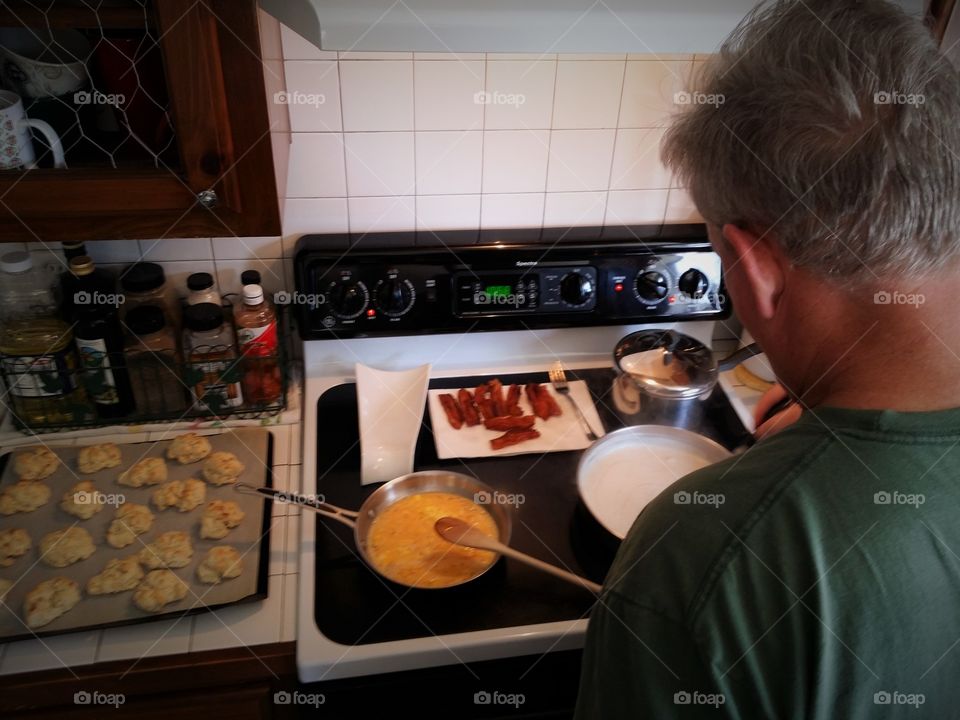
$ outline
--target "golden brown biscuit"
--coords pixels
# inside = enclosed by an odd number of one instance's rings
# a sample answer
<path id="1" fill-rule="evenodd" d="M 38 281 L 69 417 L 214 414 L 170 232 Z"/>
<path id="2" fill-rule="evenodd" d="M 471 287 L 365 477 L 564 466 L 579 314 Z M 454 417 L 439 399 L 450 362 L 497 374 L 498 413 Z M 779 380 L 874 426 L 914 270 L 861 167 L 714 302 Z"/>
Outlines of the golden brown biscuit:
<path id="1" fill-rule="evenodd" d="M 82 473 L 92 473 L 107 468 L 111 468 L 120 465 L 122 460 L 120 448 L 115 443 L 105 443 L 84 447 L 80 449 L 77 461 L 78 470 Z"/>
<path id="2" fill-rule="evenodd" d="M 197 575 L 201 582 L 209 584 L 217 584 L 223 580 L 238 577 L 243 571 L 242 559 L 239 552 L 233 547 L 224 545 L 211 548 L 197 569 Z"/>
<path id="3" fill-rule="evenodd" d="M 211 446 L 209 442 L 206 438 L 195 433 L 188 433 L 177 437 L 173 440 L 167 450 L 167 457 L 176 460 L 182 464 L 186 464 L 198 461 L 208 456 L 211 451 Z"/>
<path id="4" fill-rule="evenodd" d="M 133 599 L 135 605 L 142 610 L 149 612 L 159 612 L 169 603 L 178 601 L 184 598 L 189 590 L 186 583 L 170 570 L 154 570 L 149 572 L 134 592 Z"/>
<path id="5" fill-rule="evenodd" d="M 108 544 L 116 548 L 121 548 L 133 543 L 137 536 L 149 532 L 154 519 L 154 515 L 147 506 L 133 503 L 123 503 L 118 509 L 108 529 L 106 537 Z"/>
<path id="6" fill-rule="evenodd" d="M 202 481 L 192 478 L 185 480 L 176 480 L 168 482 L 153 491 L 151 500 L 158 510 L 163 510 L 170 507 L 175 507 L 181 512 L 191 511 L 204 502 L 206 493 L 206 486 Z"/>
<path id="7" fill-rule="evenodd" d="M 60 508 L 69 514 L 84 520 L 89 519 L 104 509 L 104 504 L 101 500 L 100 495 L 92 481 L 81 481 L 75 485 L 63 495 L 60 504 Z"/>
<path id="8" fill-rule="evenodd" d="M 213 485 L 221 485 L 235 482 L 238 476 L 243 473 L 245 466 L 230 452 L 219 451 L 211 454 L 203 463 L 202 472 L 204 478 Z"/>
<path id="9" fill-rule="evenodd" d="M 51 493 L 50 488 L 41 482 L 29 481 L 22 481 L 6 486 L 0 493 L 0 514 L 9 515 L 21 512 L 31 512 L 46 504 L 49 500 Z"/>
<path id="10" fill-rule="evenodd" d="M 14 470 L 19 479 L 29 481 L 45 479 L 54 473 L 59 466 L 60 462 L 56 454 L 46 447 L 36 446 L 25 450 L 17 454 L 14 459 Z"/>
<path id="11" fill-rule="evenodd" d="M 17 558 L 27 553 L 33 544 L 27 531 L 21 528 L 10 528 L 8 529 L 0 530 L 0 566 L 9 567 L 15 562 Z"/>
<path id="12" fill-rule="evenodd" d="M 31 628 L 42 627 L 72 609 L 81 600 L 80 586 L 75 581 L 62 577 L 56 577 L 40 583 L 26 595 L 24 602 L 24 612 L 27 625 Z"/>
<path id="13" fill-rule="evenodd" d="M 111 559 L 102 572 L 90 578 L 87 583 L 86 590 L 88 594 L 93 595 L 110 594 L 134 589 L 144 577 L 144 572 L 136 555 L 121 559 Z"/>
<path id="14" fill-rule="evenodd" d="M 159 457 L 149 457 L 139 461 L 119 475 L 118 484 L 134 487 L 141 487 L 147 485 L 154 485 L 166 481 L 167 477 L 167 466 L 165 460 Z"/>
<path id="15" fill-rule="evenodd" d="M 46 534 L 40 541 L 40 551 L 41 559 L 44 563 L 53 567 L 65 567 L 90 557 L 96 550 L 90 533 L 85 529 L 78 527 L 71 527 Z"/>
<path id="16" fill-rule="evenodd" d="M 225 537 L 231 529 L 237 526 L 246 516 L 235 501 L 212 500 L 206 507 L 201 518 L 201 527 L 200 534 L 201 538 L 218 539 Z"/>
<path id="17" fill-rule="evenodd" d="M 188 534 L 182 531 L 170 531 L 160 534 L 156 539 L 141 550 L 138 555 L 140 563 L 149 569 L 164 568 L 177 568 L 185 566 L 190 562 L 193 552 L 192 544 Z"/>

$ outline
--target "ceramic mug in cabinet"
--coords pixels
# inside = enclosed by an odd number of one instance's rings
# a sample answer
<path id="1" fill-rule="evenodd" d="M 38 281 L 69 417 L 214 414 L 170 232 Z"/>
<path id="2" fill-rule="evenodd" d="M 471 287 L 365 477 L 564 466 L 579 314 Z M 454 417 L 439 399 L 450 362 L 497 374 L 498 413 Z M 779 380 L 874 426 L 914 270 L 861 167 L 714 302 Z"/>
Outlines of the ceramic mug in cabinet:
<path id="1" fill-rule="evenodd" d="M 64 153 L 60 138 L 49 124 L 41 120 L 27 118 L 21 98 L 13 92 L 0 91 L 0 169 L 14 169 L 22 167 L 31 168 L 36 167 L 36 159 L 31 137 L 30 129 L 34 128 L 43 135 L 54 156 L 54 168 L 66 168 Z"/>

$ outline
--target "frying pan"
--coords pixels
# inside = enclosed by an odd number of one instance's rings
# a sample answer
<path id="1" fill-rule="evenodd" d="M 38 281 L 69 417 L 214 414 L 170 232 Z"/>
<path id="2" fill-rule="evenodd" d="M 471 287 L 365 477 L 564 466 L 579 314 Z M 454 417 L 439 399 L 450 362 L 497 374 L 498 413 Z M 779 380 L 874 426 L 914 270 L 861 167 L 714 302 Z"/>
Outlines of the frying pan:
<path id="1" fill-rule="evenodd" d="M 356 547 L 366 564 L 377 573 L 394 583 L 420 589 L 440 589 L 460 585 L 473 580 L 488 571 L 499 560 L 500 554 L 496 552 L 494 559 L 484 568 L 470 577 L 449 585 L 428 587 L 401 582 L 381 572 L 368 553 L 368 537 L 372 523 L 385 509 L 401 499 L 421 493 L 441 492 L 457 495 L 476 503 L 478 497 L 494 498 L 494 490 L 483 482 L 463 474 L 446 471 L 431 470 L 410 473 L 388 481 L 367 497 L 357 511 L 350 511 L 326 502 L 270 488 L 257 487 L 241 483 L 234 485 L 237 492 L 259 494 L 281 501 L 292 501 L 316 511 L 320 515 L 337 521 L 353 529 Z M 489 503 L 481 506 L 493 519 L 497 527 L 499 541 L 505 545 L 509 544 L 512 527 L 510 515 L 501 503 Z"/>

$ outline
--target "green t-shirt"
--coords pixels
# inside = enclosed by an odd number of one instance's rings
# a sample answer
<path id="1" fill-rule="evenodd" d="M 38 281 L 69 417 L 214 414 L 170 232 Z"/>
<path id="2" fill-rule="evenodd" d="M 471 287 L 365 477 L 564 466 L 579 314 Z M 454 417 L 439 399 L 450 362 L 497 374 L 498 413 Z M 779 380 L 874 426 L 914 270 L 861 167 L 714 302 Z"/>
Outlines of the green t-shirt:
<path id="1" fill-rule="evenodd" d="M 657 498 L 640 514 L 620 549 L 590 620 L 576 717 L 585 720 L 700 718 L 795 718 L 835 720 L 890 718 L 960 718 L 960 409 L 918 413 L 824 408 L 805 413 L 797 424 L 733 458 L 684 477 Z"/>

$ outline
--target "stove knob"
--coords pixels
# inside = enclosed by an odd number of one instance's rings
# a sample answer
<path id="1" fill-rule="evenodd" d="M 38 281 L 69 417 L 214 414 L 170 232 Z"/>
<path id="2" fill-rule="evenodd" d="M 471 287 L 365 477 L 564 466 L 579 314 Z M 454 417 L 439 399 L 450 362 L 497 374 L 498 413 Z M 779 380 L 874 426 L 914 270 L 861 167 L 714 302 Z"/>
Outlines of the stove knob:
<path id="1" fill-rule="evenodd" d="M 700 270 L 692 269 L 683 273 L 678 280 L 678 287 L 680 291 L 691 298 L 698 299 L 704 296 L 708 290 L 709 284 L 705 275 Z"/>
<path id="2" fill-rule="evenodd" d="M 349 280 L 343 280 L 330 283 L 326 295 L 327 301 L 334 315 L 341 319 L 352 319 L 358 317 L 366 308 L 369 302 L 369 293 L 363 282 Z"/>
<path id="3" fill-rule="evenodd" d="M 412 284 L 409 280 L 391 277 L 377 283 L 374 293 L 377 306 L 383 314 L 389 317 L 398 317 L 411 310 L 415 297 L 415 292 Z"/>
<path id="4" fill-rule="evenodd" d="M 570 272 L 561 279 L 560 288 L 560 293 L 562 300 L 571 305 L 578 306 L 585 304 L 592 298 L 594 292 L 593 281 L 588 277 L 577 272 Z"/>
<path id="5" fill-rule="evenodd" d="M 636 283 L 636 293 L 641 300 L 649 302 L 658 302 L 666 297 L 668 290 L 668 285 L 666 277 L 662 273 L 655 271 L 647 271 L 637 276 Z"/>

